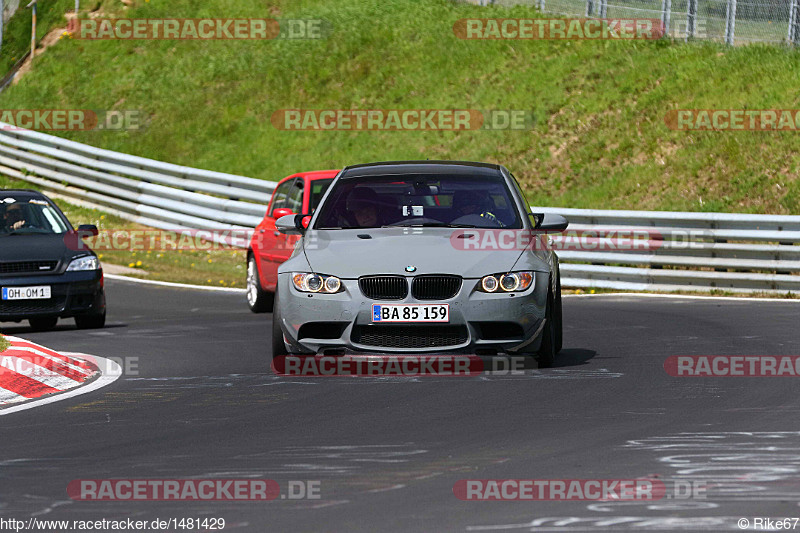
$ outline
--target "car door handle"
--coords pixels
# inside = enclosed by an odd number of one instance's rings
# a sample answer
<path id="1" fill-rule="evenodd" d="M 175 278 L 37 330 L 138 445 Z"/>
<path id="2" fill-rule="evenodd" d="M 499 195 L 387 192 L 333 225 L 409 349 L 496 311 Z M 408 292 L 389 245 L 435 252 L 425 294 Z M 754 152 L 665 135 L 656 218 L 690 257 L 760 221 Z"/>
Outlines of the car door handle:
<path id="1" fill-rule="evenodd" d="M 264 229 L 260 229 L 259 232 L 261 233 L 265 233 L 265 230 Z"/>
<path id="2" fill-rule="evenodd" d="M 274 236 L 276 236 L 276 237 L 281 235 L 280 231 L 277 231 L 277 230 L 273 232 Z"/>

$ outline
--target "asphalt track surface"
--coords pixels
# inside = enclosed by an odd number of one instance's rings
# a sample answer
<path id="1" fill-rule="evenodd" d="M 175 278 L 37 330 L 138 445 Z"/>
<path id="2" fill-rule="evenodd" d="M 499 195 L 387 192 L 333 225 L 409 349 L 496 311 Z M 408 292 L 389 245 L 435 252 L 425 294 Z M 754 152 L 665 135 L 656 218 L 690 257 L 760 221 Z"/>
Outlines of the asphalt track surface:
<path id="1" fill-rule="evenodd" d="M 122 358 L 130 372 L 106 388 L 39 408 L 0 417 L 0 518 L 87 520 L 225 518 L 225 531 L 738 531 L 737 519 L 800 517 L 800 402 L 797 378 L 674 378 L 662 366 L 669 355 L 800 355 L 800 305 L 796 302 L 762 302 L 648 298 L 632 296 L 569 297 L 564 300 L 565 345 L 554 369 L 531 369 L 519 376 L 402 379 L 344 378 L 292 379 L 276 377 L 268 370 L 271 315 L 252 315 L 240 295 L 144 286 L 122 281 L 108 281 L 109 325 L 101 331 L 77 331 L 69 320 L 50 333 L 31 333 L 26 327 L 2 324 L 3 332 L 22 336 L 55 349 Z M 65 488 L 72 479 L 264 478 L 277 480 L 283 490 L 289 480 L 319 481 L 322 499 L 261 502 L 85 502 L 69 500 Z M 462 502 L 453 495 L 454 482 L 464 479 L 626 479 L 646 477 L 708 483 L 706 498 L 652 502 Z"/>

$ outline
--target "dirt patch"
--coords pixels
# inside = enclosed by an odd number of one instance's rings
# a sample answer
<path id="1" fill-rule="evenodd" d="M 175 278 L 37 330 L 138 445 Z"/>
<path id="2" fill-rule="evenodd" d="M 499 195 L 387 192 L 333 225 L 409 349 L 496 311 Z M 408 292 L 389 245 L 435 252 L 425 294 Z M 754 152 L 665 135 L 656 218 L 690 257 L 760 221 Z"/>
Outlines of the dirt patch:
<path id="1" fill-rule="evenodd" d="M 37 56 L 44 52 L 48 48 L 58 42 L 67 31 L 67 27 L 57 28 L 49 32 L 38 44 L 36 51 Z M 27 60 L 22 65 L 15 76 L 12 84 L 16 85 L 23 76 L 31 69 L 33 58 L 29 56 Z"/>

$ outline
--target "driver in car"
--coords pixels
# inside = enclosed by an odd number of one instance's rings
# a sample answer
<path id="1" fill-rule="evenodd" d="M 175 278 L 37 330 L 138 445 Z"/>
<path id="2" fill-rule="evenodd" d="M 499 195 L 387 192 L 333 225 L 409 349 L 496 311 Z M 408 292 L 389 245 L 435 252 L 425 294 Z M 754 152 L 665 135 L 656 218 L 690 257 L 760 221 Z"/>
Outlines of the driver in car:
<path id="1" fill-rule="evenodd" d="M 4 216 L 4 229 L 7 231 L 14 231 L 26 226 L 26 222 L 20 205 L 12 204 L 5 209 Z"/>
<path id="2" fill-rule="evenodd" d="M 456 218 L 464 217 L 470 215 L 476 215 L 489 220 L 497 224 L 501 227 L 505 227 L 505 224 L 495 215 L 490 211 L 488 195 L 476 191 L 466 190 L 459 190 L 454 193 L 453 200 L 453 209 L 456 213 Z"/>
<path id="3" fill-rule="evenodd" d="M 372 189 L 364 188 L 357 188 L 350 193 L 347 199 L 346 206 L 347 213 L 355 220 L 357 227 L 373 227 L 381 225 L 378 209 L 378 204 L 379 200 L 377 194 Z"/>

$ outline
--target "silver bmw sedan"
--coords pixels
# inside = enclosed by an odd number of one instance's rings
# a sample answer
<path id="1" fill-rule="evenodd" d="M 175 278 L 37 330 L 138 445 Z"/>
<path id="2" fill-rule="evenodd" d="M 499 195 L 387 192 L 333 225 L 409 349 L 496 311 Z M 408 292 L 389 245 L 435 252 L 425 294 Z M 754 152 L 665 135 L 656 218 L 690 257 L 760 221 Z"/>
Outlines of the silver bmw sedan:
<path id="1" fill-rule="evenodd" d="M 314 213 L 284 216 L 275 223 L 281 232 L 302 235 L 289 259 L 279 267 L 273 319 L 272 357 L 290 354 L 473 354 L 477 355 L 524 354 L 538 357 L 540 366 L 550 366 L 562 345 L 561 296 L 558 258 L 548 244 L 547 233 L 565 230 L 568 223 L 562 216 L 534 214 L 515 178 L 505 167 L 493 164 L 444 161 L 409 161 L 375 163 L 345 167 L 337 176 Z"/>

